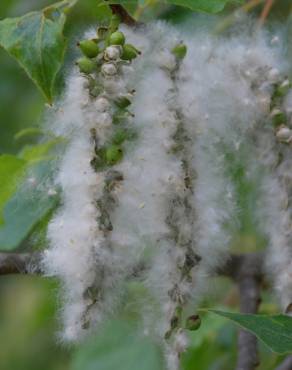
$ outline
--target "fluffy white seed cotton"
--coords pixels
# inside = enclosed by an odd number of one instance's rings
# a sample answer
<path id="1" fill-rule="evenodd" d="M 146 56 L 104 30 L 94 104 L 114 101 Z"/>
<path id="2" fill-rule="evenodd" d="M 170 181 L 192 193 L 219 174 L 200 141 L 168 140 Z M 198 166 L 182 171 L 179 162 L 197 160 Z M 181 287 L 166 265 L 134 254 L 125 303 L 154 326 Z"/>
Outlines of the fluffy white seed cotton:
<path id="1" fill-rule="evenodd" d="M 119 67 L 120 49 L 113 46 L 106 48 L 98 82 L 103 88 L 97 97 L 90 96 L 88 80 L 74 72 L 68 79 L 67 92 L 52 120 L 52 130 L 69 141 L 59 165 L 56 183 L 62 190 L 62 205 L 50 223 L 48 230 L 49 248 L 43 257 L 46 273 L 60 278 L 64 291 L 63 316 L 65 340 L 80 340 L 88 330 L 94 328 L 106 314 L 113 311 L 127 282 L 136 278 L 133 273 L 138 266 L 144 266 L 138 278 L 148 289 L 152 297 L 144 306 L 145 332 L 155 335 L 163 342 L 169 370 L 178 370 L 179 356 L 188 347 L 180 313 L 187 307 L 196 307 L 208 284 L 208 278 L 226 258 L 232 238 L 242 231 L 242 214 L 249 210 L 257 232 L 264 235 L 268 244 L 268 263 L 275 272 L 276 288 L 279 292 L 284 306 L 292 302 L 291 237 L 291 207 L 288 200 L 291 192 L 291 100 L 291 91 L 275 109 L 286 111 L 288 121 L 275 131 L 271 122 L 280 112 L 270 112 L 275 85 L 288 84 L 280 80 L 285 68 L 279 42 L 270 42 L 271 37 L 260 32 L 255 35 L 241 33 L 227 38 L 220 38 L 204 33 L 181 34 L 165 23 L 157 22 L 134 31 L 126 27 L 122 28 L 128 42 L 136 46 L 143 54 L 131 63 Z M 124 129 L 135 131 L 135 139 L 124 141 L 122 161 L 95 171 L 92 165 L 97 145 L 108 145 L 115 131 L 116 98 L 129 97 L 132 101 L 124 118 Z M 184 60 L 178 61 L 170 50 L 183 38 L 189 50 Z M 243 203 L 240 188 L 243 184 L 251 194 L 249 200 Z M 283 161 L 275 167 L 280 152 Z"/>

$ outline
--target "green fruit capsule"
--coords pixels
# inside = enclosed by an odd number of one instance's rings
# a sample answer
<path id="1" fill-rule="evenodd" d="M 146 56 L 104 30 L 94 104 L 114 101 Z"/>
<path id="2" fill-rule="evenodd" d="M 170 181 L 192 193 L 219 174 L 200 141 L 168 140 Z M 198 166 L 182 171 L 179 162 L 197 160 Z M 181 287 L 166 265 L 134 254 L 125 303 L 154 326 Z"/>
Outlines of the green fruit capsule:
<path id="1" fill-rule="evenodd" d="M 181 42 L 182 43 L 177 44 L 172 50 L 172 52 L 175 56 L 175 57 L 179 59 L 183 59 L 186 55 L 187 52 L 187 48 L 185 44 Z"/>
<path id="2" fill-rule="evenodd" d="M 87 74 L 89 74 L 93 72 L 96 66 L 96 64 L 90 59 L 86 57 L 83 57 L 77 60 L 77 65 L 79 66 L 80 72 Z"/>
<path id="3" fill-rule="evenodd" d="M 130 44 L 125 44 L 123 47 L 123 51 L 121 57 L 122 60 L 131 60 L 137 57 L 139 53 L 140 54 L 142 53 L 134 47 Z"/>
<path id="4" fill-rule="evenodd" d="M 89 58 L 94 58 L 98 55 L 99 51 L 99 48 L 97 44 L 94 40 L 82 40 L 78 45 L 85 56 Z"/>
<path id="5" fill-rule="evenodd" d="M 185 326 L 187 330 L 193 331 L 198 330 L 201 325 L 201 320 L 199 316 L 197 315 L 193 315 L 189 317 L 188 317 L 186 321 L 186 325 Z"/>
<path id="6" fill-rule="evenodd" d="M 115 100 L 115 103 L 118 108 L 123 109 L 127 108 L 131 103 L 131 102 L 126 96 L 123 96 L 119 97 L 119 98 Z"/>
<path id="7" fill-rule="evenodd" d="M 122 148 L 118 145 L 112 145 L 106 149 L 106 153 L 105 154 L 107 163 L 111 165 L 113 165 L 120 161 L 123 157 L 123 152 Z"/>
<path id="8" fill-rule="evenodd" d="M 111 34 L 109 38 L 109 44 L 112 45 L 124 45 L 125 41 L 125 37 L 123 33 L 120 31 L 116 31 Z"/>
<path id="9" fill-rule="evenodd" d="M 287 121 L 287 117 L 284 112 L 276 108 L 271 112 L 272 122 L 274 127 L 277 127 L 281 125 L 281 124 L 285 124 Z"/>
<path id="10" fill-rule="evenodd" d="M 287 78 L 286 80 L 282 82 L 280 86 L 278 88 L 276 92 L 278 94 L 276 95 L 282 97 L 284 96 L 288 93 L 291 87 L 291 84 L 289 80 Z"/>
<path id="11" fill-rule="evenodd" d="M 128 138 L 128 134 L 126 130 L 124 129 L 117 129 L 114 135 L 112 140 L 114 144 L 119 145 L 123 143 Z"/>

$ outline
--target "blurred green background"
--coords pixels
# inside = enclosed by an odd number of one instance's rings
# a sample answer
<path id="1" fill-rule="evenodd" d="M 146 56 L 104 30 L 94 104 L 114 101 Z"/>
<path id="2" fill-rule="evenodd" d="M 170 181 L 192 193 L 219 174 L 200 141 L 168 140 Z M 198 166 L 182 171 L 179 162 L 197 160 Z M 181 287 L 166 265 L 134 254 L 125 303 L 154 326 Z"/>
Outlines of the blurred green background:
<path id="1" fill-rule="evenodd" d="M 58 282 L 46 278 L 15 276 L 0 277 L 0 370 L 89 370 L 100 369 L 107 370 L 107 364 L 116 364 L 119 370 L 138 370 L 143 367 L 128 369 L 123 360 L 125 354 L 133 359 L 133 363 L 141 358 L 141 364 L 158 355 L 150 343 L 142 343 L 140 347 L 132 342 L 124 343 L 124 333 L 131 329 L 123 327 L 123 323 L 129 323 L 132 290 L 126 298 L 128 303 L 125 311 L 118 322 L 105 323 L 105 327 L 98 336 L 79 348 L 66 348 L 58 343 L 57 333 L 59 325 L 58 320 Z M 44 100 L 25 74 L 18 66 L 4 51 L 0 49 L 0 153 L 17 153 L 21 148 L 22 143 L 14 139 L 15 134 L 24 127 L 38 126 L 42 121 L 44 109 Z M 211 316 L 205 316 L 200 330 L 191 335 L 191 347 L 183 359 L 184 370 L 233 370 L 236 357 L 236 328 L 222 318 Z M 81 0 L 69 16 L 65 32 L 70 41 L 65 63 L 58 80 L 58 91 L 62 91 L 64 80 L 74 53 L 76 37 L 85 29 L 101 21 L 105 20 L 109 13 L 107 6 L 97 6 L 97 0 Z M 149 7 L 145 8 L 141 18 L 145 20 L 160 17 L 181 26 L 185 21 L 208 23 L 214 16 L 199 16 L 181 8 L 161 6 L 155 1 L 149 1 Z M 236 290 L 230 282 L 222 278 L 217 280 L 210 295 L 212 300 L 204 302 L 204 306 L 230 307 L 236 309 L 238 302 Z M 42 0 L 0 0 L 0 19 L 10 16 L 18 16 L 32 10 L 36 10 L 54 2 Z M 277 0 L 269 17 L 283 25 L 286 21 L 292 8 L 290 0 Z M 281 358 L 271 353 L 261 344 L 262 360 L 259 370 L 272 370 Z M 266 294 L 261 305 L 262 312 L 274 313 L 277 308 L 270 295 Z M 235 4 L 228 8 L 218 20 L 222 21 L 239 6 Z M 256 18 L 261 10 L 258 6 L 251 11 Z"/>

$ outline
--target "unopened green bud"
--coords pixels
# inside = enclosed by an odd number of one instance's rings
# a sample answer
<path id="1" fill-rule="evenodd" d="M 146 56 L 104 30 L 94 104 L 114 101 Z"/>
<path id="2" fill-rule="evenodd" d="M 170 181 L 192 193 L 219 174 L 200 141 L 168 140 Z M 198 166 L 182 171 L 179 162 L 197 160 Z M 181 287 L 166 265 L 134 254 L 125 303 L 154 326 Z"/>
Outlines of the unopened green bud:
<path id="1" fill-rule="evenodd" d="M 123 143 L 128 138 L 128 134 L 126 130 L 124 129 L 117 129 L 114 135 L 112 140 L 114 144 L 119 145 Z"/>
<path id="2" fill-rule="evenodd" d="M 115 103 L 118 108 L 123 109 L 127 108 L 131 103 L 131 102 L 126 96 L 123 96 L 119 97 L 119 98 L 115 100 Z"/>
<path id="3" fill-rule="evenodd" d="M 277 90 L 277 96 L 281 96 L 281 97 L 286 95 L 291 87 L 291 83 L 290 83 L 289 79 L 284 80 L 278 87 Z"/>
<path id="4" fill-rule="evenodd" d="M 123 111 L 118 114 L 115 114 L 113 117 L 113 124 L 115 125 L 119 125 L 124 123 L 128 120 L 128 116 L 127 112 L 123 112 Z"/>
<path id="5" fill-rule="evenodd" d="M 137 57 L 139 53 L 140 54 L 142 53 L 132 45 L 130 44 L 125 44 L 123 47 L 123 51 L 121 57 L 122 60 L 131 60 Z"/>
<path id="6" fill-rule="evenodd" d="M 135 130 L 131 129 L 124 129 L 120 128 L 115 131 L 112 141 L 113 143 L 119 145 L 123 143 L 124 141 L 128 140 L 132 140 L 137 138 L 137 134 Z"/>
<path id="7" fill-rule="evenodd" d="M 271 115 L 274 128 L 275 127 L 277 127 L 281 125 L 286 123 L 287 122 L 287 118 L 284 112 L 283 112 L 279 109 L 276 108 L 272 110 Z"/>
<path id="8" fill-rule="evenodd" d="M 97 44 L 94 40 L 82 40 L 78 45 L 83 53 L 83 54 L 89 58 L 94 58 L 98 55 L 99 51 L 99 48 Z"/>
<path id="9" fill-rule="evenodd" d="M 76 63 L 79 66 L 80 72 L 87 74 L 89 74 L 93 72 L 96 66 L 96 64 L 90 59 L 86 57 L 81 57 L 83 58 L 78 59 Z"/>
<path id="10" fill-rule="evenodd" d="M 107 163 L 111 165 L 115 164 L 120 161 L 123 157 L 123 152 L 122 148 L 118 145 L 112 145 L 106 149 L 106 153 L 105 154 Z"/>
<path id="11" fill-rule="evenodd" d="M 188 330 L 193 331 L 198 330 L 201 325 L 201 320 L 199 316 L 197 315 L 193 315 L 189 317 L 186 320 L 185 328 Z"/>
<path id="12" fill-rule="evenodd" d="M 123 33 L 120 31 L 116 31 L 111 34 L 109 38 L 109 44 L 112 45 L 124 45 L 125 41 L 125 37 Z"/>
<path id="13" fill-rule="evenodd" d="M 175 57 L 179 59 L 183 59 L 186 55 L 187 51 L 187 48 L 185 44 L 181 42 L 175 46 L 172 50 L 172 52 L 175 56 Z"/>

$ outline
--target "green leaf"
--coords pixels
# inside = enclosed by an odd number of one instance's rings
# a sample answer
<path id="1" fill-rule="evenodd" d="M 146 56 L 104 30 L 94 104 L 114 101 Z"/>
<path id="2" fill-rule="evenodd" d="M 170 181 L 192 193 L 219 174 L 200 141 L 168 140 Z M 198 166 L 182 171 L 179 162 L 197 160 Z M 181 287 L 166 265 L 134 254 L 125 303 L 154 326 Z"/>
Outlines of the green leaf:
<path id="1" fill-rule="evenodd" d="M 56 138 L 55 139 L 39 144 L 34 145 L 30 146 L 26 146 L 21 153 L 20 156 L 27 161 L 28 161 L 32 164 L 40 161 L 48 159 L 50 156 L 50 152 L 55 148 L 57 144 L 61 143 L 64 139 Z"/>
<path id="2" fill-rule="evenodd" d="M 72 370 L 132 370 L 136 369 L 143 370 L 160 370 L 164 369 L 161 353 L 159 349 L 149 338 L 140 336 L 134 328 L 124 321 L 112 321 L 104 326 L 99 332 L 98 336 L 93 337 L 90 341 L 85 343 L 78 351 L 73 360 Z"/>
<path id="3" fill-rule="evenodd" d="M 2 210 L 5 204 L 14 192 L 17 186 L 17 182 L 24 173 L 25 168 L 26 164 L 26 161 L 17 157 L 10 155 L 0 155 L 0 185 L 1 189 L 0 194 L 0 209 Z M 1 211 L 0 212 L 0 224 L 3 223 L 3 216 Z"/>
<path id="4" fill-rule="evenodd" d="M 172 5 L 176 5 L 191 9 L 193 11 L 203 12 L 210 13 L 217 13 L 223 10 L 227 3 L 232 2 L 232 0 L 159 0 L 156 4 Z M 129 5 L 137 4 L 139 2 L 136 0 L 110 0 L 105 2 L 114 4 Z M 237 1 L 240 3 L 243 1 Z"/>
<path id="5" fill-rule="evenodd" d="M 190 9 L 194 11 L 197 11 L 211 13 L 217 13 L 223 10 L 225 6 L 229 1 L 230 0 L 167 0 L 168 3 L 185 7 Z"/>
<path id="6" fill-rule="evenodd" d="M 46 8 L 40 11 L 31 12 L 21 17 L 13 18 L 6 18 L 0 22 L 0 44 L 10 55 L 16 59 L 40 90 L 49 103 L 52 103 L 54 81 L 63 61 L 66 44 L 63 34 L 63 30 L 66 17 L 64 10 L 75 3 L 69 0 L 57 3 Z"/>
<path id="7" fill-rule="evenodd" d="M 263 315 L 243 314 L 227 312 L 215 310 L 207 310 L 210 312 L 226 318 L 234 322 L 257 336 L 261 340 L 274 352 L 281 354 L 292 353 L 292 317 L 284 315 Z"/>
<path id="8" fill-rule="evenodd" d="M 57 205 L 59 200 L 58 194 L 50 194 L 50 172 L 51 174 L 50 161 L 40 163 L 32 170 L 33 182 L 28 181 L 26 180 L 13 196 L 6 204 L 4 208 L 4 219 L 5 223 L 0 227 L 0 251 L 12 251 L 18 248 L 21 244 L 28 236 L 35 226 L 39 224 Z"/>
<path id="9" fill-rule="evenodd" d="M 28 127 L 26 128 L 21 130 L 17 132 L 14 136 L 14 140 L 23 142 L 24 141 L 34 141 L 37 139 L 38 139 L 46 134 L 41 128 L 37 127 Z"/>
<path id="10" fill-rule="evenodd" d="M 40 144 L 30 146 L 26 146 L 18 158 L 9 154 L 0 156 L 0 250 L 7 250 L 11 251 L 17 248 L 25 239 L 36 225 L 56 206 L 59 197 L 48 195 L 50 183 L 49 178 L 52 172 L 50 166 L 52 157 L 51 152 L 58 144 L 63 143 L 63 139 L 55 138 L 51 140 Z M 23 181 L 27 172 L 36 179 L 34 181 L 35 185 L 28 186 L 27 179 Z"/>

